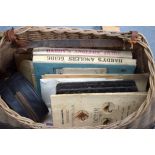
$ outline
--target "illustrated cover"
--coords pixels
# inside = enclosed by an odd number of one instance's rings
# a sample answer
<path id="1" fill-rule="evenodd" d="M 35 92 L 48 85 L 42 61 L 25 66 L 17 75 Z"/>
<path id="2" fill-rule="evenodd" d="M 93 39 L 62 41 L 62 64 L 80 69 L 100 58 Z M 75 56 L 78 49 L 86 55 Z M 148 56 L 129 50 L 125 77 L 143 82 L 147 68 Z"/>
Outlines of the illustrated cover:
<path id="1" fill-rule="evenodd" d="M 89 127 L 93 127 L 101 125 L 108 125 L 109 123 L 113 123 L 123 119 L 138 109 L 143 101 L 145 100 L 147 93 L 135 92 L 133 93 L 117 93 L 85 94 L 74 94 L 52 95 L 51 98 L 52 114 L 53 118 L 53 126 L 57 128 L 69 128 L 84 127 L 88 126 Z"/>

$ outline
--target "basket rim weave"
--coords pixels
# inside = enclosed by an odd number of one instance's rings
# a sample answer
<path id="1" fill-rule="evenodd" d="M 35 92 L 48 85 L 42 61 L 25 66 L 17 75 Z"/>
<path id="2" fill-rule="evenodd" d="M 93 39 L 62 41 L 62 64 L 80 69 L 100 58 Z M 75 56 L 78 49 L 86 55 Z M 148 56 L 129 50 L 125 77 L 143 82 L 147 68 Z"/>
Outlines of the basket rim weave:
<path id="1" fill-rule="evenodd" d="M 135 43 L 136 43 L 143 47 L 146 55 L 148 59 L 148 66 L 150 73 L 149 78 L 150 88 L 149 88 L 147 96 L 145 100 L 141 105 L 139 109 L 124 119 L 120 121 L 115 122 L 105 126 L 105 125 L 96 126 L 94 127 L 90 126 L 80 127 L 81 128 L 121 128 L 126 125 L 127 125 L 132 122 L 137 118 L 138 118 L 140 114 L 144 113 L 147 108 L 151 103 L 150 101 L 151 101 L 153 94 L 155 90 L 154 85 L 155 87 L 155 75 L 154 77 L 155 71 L 155 65 L 152 52 L 148 44 L 146 39 L 143 35 L 143 34 L 138 33 L 138 37 L 135 42 L 135 40 L 130 39 L 132 38 L 132 32 L 109 32 L 101 30 L 87 30 L 71 28 L 61 28 L 41 27 L 36 27 L 28 26 L 24 27 L 18 28 L 14 30 L 16 36 L 20 38 L 22 40 L 28 40 L 30 34 L 34 34 L 30 41 L 33 39 L 42 39 L 41 37 L 45 37 L 45 39 L 48 34 L 54 35 L 52 34 L 61 36 L 63 34 L 66 38 L 62 39 L 67 39 L 68 36 L 75 35 L 80 36 L 78 35 L 85 36 L 90 36 L 94 38 L 115 38 L 122 39 L 123 41 L 131 43 L 131 48 L 133 47 Z M 27 118 L 21 116 L 14 111 L 9 108 L 4 101 L 0 98 L 0 108 L 3 109 L 6 114 L 10 117 L 17 120 L 19 123 L 30 128 L 53 128 L 53 127 L 45 125 L 41 123 L 37 123 Z M 3 35 L 0 41 L 0 46 L 6 42 L 5 36 L 4 32 Z"/>

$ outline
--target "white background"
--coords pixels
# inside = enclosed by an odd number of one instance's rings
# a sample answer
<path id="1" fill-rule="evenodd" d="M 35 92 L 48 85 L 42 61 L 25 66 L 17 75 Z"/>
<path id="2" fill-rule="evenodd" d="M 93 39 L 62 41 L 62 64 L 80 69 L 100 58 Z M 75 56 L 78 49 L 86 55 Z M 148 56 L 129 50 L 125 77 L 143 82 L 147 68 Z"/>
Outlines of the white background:
<path id="1" fill-rule="evenodd" d="M 43 0 L 41 1 L 37 0 L 33 1 L 25 0 L 27 1 L 17 0 L 6 0 L 4 1 L 0 0 L 0 25 L 5 26 L 27 26 L 31 25 L 36 26 L 93 26 L 101 25 L 106 26 L 145 26 L 154 26 L 155 22 L 154 7 L 153 0 L 142 1 L 129 0 L 131 1 L 119 0 L 107 0 L 109 1 L 97 0 L 92 1 L 84 0 L 58 0 L 54 1 L 50 0 Z M 100 155 L 107 155 L 111 154 L 128 155 L 135 154 L 139 155 L 144 154 L 155 154 L 155 130 L 88 130 L 0 130 L 0 154 L 18 155 L 49 155 L 55 155 L 59 154 L 64 155 L 87 155 L 91 154 Z"/>

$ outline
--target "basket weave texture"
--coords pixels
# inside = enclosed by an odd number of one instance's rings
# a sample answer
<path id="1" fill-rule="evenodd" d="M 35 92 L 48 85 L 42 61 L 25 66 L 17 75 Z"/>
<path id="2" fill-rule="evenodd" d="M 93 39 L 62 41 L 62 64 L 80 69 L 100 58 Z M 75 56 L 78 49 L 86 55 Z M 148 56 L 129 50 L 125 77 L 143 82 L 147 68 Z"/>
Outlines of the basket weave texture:
<path id="1" fill-rule="evenodd" d="M 155 121 L 155 66 L 152 53 L 146 40 L 144 36 L 138 33 L 136 38 L 133 38 L 133 33 L 131 32 L 126 33 L 114 32 L 105 32 L 101 30 L 83 30 L 79 29 L 61 28 L 39 27 L 25 27 L 19 28 L 14 30 L 15 36 L 17 38 L 10 37 L 5 38 L 7 33 L 4 33 L 1 39 L 0 44 L 0 53 L 3 52 L 3 46 L 6 46 L 14 51 L 16 49 L 10 45 L 14 40 L 21 44 L 26 46 L 29 43 L 33 41 L 37 41 L 57 39 L 57 40 L 68 39 L 106 39 L 111 38 L 122 41 L 123 45 L 127 44 L 132 48 L 136 46 L 140 46 L 143 50 L 146 60 L 146 65 L 148 66 L 149 78 L 149 87 L 147 96 L 145 100 L 137 111 L 133 113 L 124 119 L 108 125 L 104 125 L 93 127 L 87 126 L 83 128 L 151 128 Z M 7 123 L 15 127 L 26 128 L 53 128 L 43 124 L 35 122 L 27 118 L 21 116 L 9 108 L 4 101 L 0 97 L 0 122 Z M 122 46 L 122 48 L 126 48 L 124 47 Z"/>

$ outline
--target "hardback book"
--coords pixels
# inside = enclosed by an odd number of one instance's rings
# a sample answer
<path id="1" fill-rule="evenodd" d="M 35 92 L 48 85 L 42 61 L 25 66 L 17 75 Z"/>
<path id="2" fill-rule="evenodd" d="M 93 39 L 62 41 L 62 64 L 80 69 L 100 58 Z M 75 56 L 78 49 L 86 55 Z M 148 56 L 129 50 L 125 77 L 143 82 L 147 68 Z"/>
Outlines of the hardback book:
<path id="1" fill-rule="evenodd" d="M 147 74 L 119 74 L 121 75 L 113 74 L 104 74 L 100 75 L 96 74 L 92 75 L 69 75 L 57 74 L 59 75 L 53 74 L 49 74 L 51 75 L 43 75 L 41 81 L 40 79 L 41 90 L 41 94 L 44 101 L 47 106 L 50 107 L 50 103 L 51 103 L 50 99 L 50 95 L 55 95 L 56 93 L 56 88 L 58 84 L 62 83 L 66 83 L 71 82 L 69 83 L 82 82 L 99 81 L 109 81 L 126 80 L 134 80 L 136 84 L 136 86 L 139 92 L 146 92 L 147 84 L 149 75 Z"/>
<path id="2" fill-rule="evenodd" d="M 114 92 L 112 93 L 119 92 L 136 92 L 138 91 L 135 83 L 133 80 L 118 80 L 114 81 L 98 81 L 80 82 L 69 82 L 61 83 L 57 84 L 56 89 L 56 94 L 72 94 L 89 93 L 103 93 Z"/>
<path id="3" fill-rule="evenodd" d="M 85 74 L 79 75 L 81 74 L 73 75 L 75 74 L 68 75 L 70 74 L 48 74 L 42 75 L 42 79 L 57 79 L 68 78 L 68 80 L 71 78 L 77 79 L 80 78 L 93 78 L 93 79 L 95 78 L 107 80 L 134 80 L 138 89 L 138 91 L 143 92 L 145 92 L 147 89 L 147 85 L 149 77 L 149 74 L 147 73 L 143 74 L 93 74 L 89 75 Z"/>
<path id="4" fill-rule="evenodd" d="M 107 80 L 101 81 L 92 81 L 94 80 L 87 82 L 69 82 L 59 83 L 57 86 L 58 91 L 60 89 L 67 89 L 78 88 L 76 89 L 81 88 L 96 88 L 105 87 L 103 88 L 110 87 L 108 88 L 114 87 L 112 88 L 117 87 L 126 87 L 135 86 L 136 88 L 136 85 L 134 81 L 132 80 L 117 80 L 111 81 Z"/>
<path id="5" fill-rule="evenodd" d="M 89 56 L 98 56 L 113 57 L 128 58 L 132 58 L 132 51 L 127 51 L 111 50 L 105 50 L 101 49 L 103 50 L 97 49 L 84 49 L 76 48 L 78 49 L 72 48 L 52 48 L 44 47 L 40 47 L 38 48 L 34 48 L 33 51 L 33 55 L 72 55 L 76 56 L 74 55 Z"/>
<path id="6" fill-rule="evenodd" d="M 43 100 L 48 107 L 51 107 L 51 102 L 50 97 L 51 95 L 55 95 L 56 93 L 56 88 L 59 83 L 74 82 L 82 82 L 97 81 L 102 81 L 106 79 L 103 78 L 53 78 L 49 79 L 40 79 L 41 91 L 41 95 Z"/>
<path id="7" fill-rule="evenodd" d="M 107 69 L 105 68 L 63 68 L 61 69 L 56 69 L 56 74 L 103 74 L 107 73 Z"/>
<path id="8" fill-rule="evenodd" d="M 113 92 L 111 93 L 120 92 L 137 92 L 137 90 L 136 86 L 129 86 L 125 87 L 121 86 L 122 87 L 101 87 L 85 88 L 69 88 L 71 89 L 65 88 L 57 89 L 56 92 L 56 94 L 76 94 L 91 93 L 106 93 Z"/>
<path id="9" fill-rule="evenodd" d="M 39 80 L 41 79 L 41 75 L 48 74 L 56 74 L 56 70 L 58 69 L 67 68 L 106 68 L 108 74 L 133 74 L 136 67 L 136 60 L 134 59 L 119 58 L 105 57 L 97 57 L 91 56 L 87 57 L 83 56 L 68 56 L 70 55 L 62 56 L 58 55 L 48 56 L 38 56 L 34 55 L 33 57 L 34 73 L 36 77 L 37 87 L 37 89 L 40 93 L 40 89 Z"/>
<path id="10" fill-rule="evenodd" d="M 96 56 L 82 56 L 76 55 L 78 56 L 74 55 L 57 55 L 51 54 L 53 55 L 33 55 L 33 61 L 36 62 L 41 62 L 52 63 L 56 63 L 73 64 L 99 64 L 103 65 L 101 64 L 120 65 L 136 65 L 136 61 L 135 59 L 123 58 L 112 57 Z"/>
<path id="11" fill-rule="evenodd" d="M 121 120 L 125 118 L 137 110 L 144 101 L 146 97 L 147 93 L 136 92 L 132 93 L 117 93 L 85 94 L 71 94 L 55 95 L 51 95 L 52 116 L 53 120 L 53 126 L 57 128 L 71 128 L 84 127 L 88 127 L 92 128 L 96 126 L 103 125 L 107 125 Z"/>

